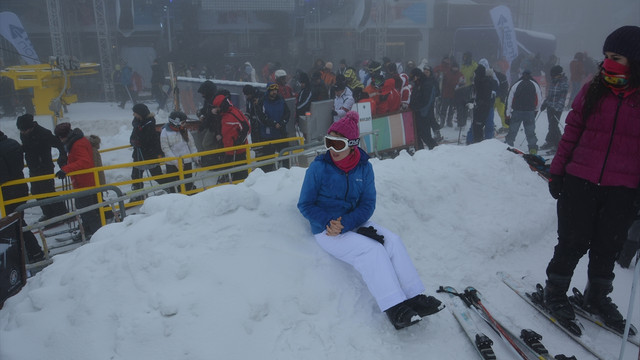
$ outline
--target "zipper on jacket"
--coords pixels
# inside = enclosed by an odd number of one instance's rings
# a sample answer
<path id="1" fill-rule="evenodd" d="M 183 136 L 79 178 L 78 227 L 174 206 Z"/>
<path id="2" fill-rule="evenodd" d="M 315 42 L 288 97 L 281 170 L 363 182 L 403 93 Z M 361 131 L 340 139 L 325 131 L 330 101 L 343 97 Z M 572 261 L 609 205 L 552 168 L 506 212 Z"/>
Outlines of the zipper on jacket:
<path id="1" fill-rule="evenodd" d="M 347 186 L 344 199 L 346 202 L 349 190 L 349 182 L 348 177 L 349 179 L 349 174 L 347 173 L 345 173 L 346 184 Z"/>
<path id="2" fill-rule="evenodd" d="M 621 93 L 622 94 L 618 94 L 619 102 L 618 102 L 614 118 L 614 121 L 610 138 L 603 164 L 600 175 L 598 181 L 598 186 L 602 185 L 601 184 L 604 173 L 608 159 L 614 136 L 618 118 L 619 110 L 622 104 L 623 98 L 623 94 Z"/>

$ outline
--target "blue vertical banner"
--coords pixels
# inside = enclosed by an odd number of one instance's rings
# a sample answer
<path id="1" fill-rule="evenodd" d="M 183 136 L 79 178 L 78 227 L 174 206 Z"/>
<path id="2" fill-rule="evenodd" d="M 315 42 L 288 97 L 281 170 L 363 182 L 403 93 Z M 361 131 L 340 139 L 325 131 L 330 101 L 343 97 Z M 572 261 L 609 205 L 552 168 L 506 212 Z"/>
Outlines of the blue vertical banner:
<path id="1" fill-rule="evenodd" d="M 518 48 L 517 41 L 510 9 L 506 6 L 501 5 L 490 10 L 490 14 L 495 28 L 500 41 L 503 56 L 510 64 L 518 55 Z"/>
<path id="2" fill-rule="evenodd" d="M 29 39 L 27 33 L 21 23 L 17 15 L 11 12 L 0 12 L 0 34 L 10 42 L 17 50 L 27 64 L 31 65 L 40 64 L 39 59 L 32 44 Z"/>

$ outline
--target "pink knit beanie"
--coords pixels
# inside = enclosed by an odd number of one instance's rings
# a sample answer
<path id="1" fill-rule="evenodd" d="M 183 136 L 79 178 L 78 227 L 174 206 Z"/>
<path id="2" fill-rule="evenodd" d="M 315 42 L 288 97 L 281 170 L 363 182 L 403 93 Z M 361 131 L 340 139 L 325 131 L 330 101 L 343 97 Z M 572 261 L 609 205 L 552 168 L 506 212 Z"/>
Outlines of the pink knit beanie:
<path id="1" fill-rule="evenodd" d="M 359 116 L 357 112 L 353 111 L 348 111 L 346 115 L 336 122 L 333 123 L 328 130 L 328 133 L 332 132 L 332 131 L 340 134 L 350 140 L 354 140 L 359 139 Z"/>

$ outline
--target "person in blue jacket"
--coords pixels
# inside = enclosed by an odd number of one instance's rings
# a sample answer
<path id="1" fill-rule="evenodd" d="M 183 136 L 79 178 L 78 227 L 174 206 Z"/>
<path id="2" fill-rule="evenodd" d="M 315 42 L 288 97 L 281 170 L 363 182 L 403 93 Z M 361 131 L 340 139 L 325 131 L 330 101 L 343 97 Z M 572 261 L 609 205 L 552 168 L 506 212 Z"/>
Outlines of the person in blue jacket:
<path id="1" fill-rule="evenodd" d="M 317 157 L 307 169 L 297 207 L 303 216 L 309 220 L 313 234 L 319 246 L 335 257 L 351 265 L 358 270 L 381 310 L 385 312 L 397 330 L 414 324 L 424 317 L 440 311 L 444 306 L 436 298 L 422 294 L 425 288 L 399 236 L 370 220 L 376 206 L 376 193 L 373 169 L 366 152 L 359 148 L 359 115 L 351 111 L 338 121 L 332 124 L 324 141 L 328 152 Z"/>

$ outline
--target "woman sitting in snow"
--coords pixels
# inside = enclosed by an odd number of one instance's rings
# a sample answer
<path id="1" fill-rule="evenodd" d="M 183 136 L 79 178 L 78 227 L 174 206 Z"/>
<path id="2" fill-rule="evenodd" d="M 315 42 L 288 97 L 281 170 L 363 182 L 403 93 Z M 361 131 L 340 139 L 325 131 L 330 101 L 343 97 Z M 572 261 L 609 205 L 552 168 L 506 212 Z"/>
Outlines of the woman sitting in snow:
<path id="1" fill-rule="evenodd" d="M 400 329 L 416 323 L 423 317 L 440 311 L 444 306 L 434 297 L 421 294 L 426 290 L 399 236 L 369 220 L 374 211 L 376 202 L 376 193 L 373 170 L 367 154 L 358 147 L 359 141 L 358 114 L 351 110 L 340 120 L 332 124 L 324 141 L 328 151 L 314 160 L 307 170 L 298 203 L 299 211 L 310 221 L 311 229 L 318 244 L 326 251 L 337 258 L 352 265 L 359 271 L 381 310 L 385 312 L 396 329 Z"/>

